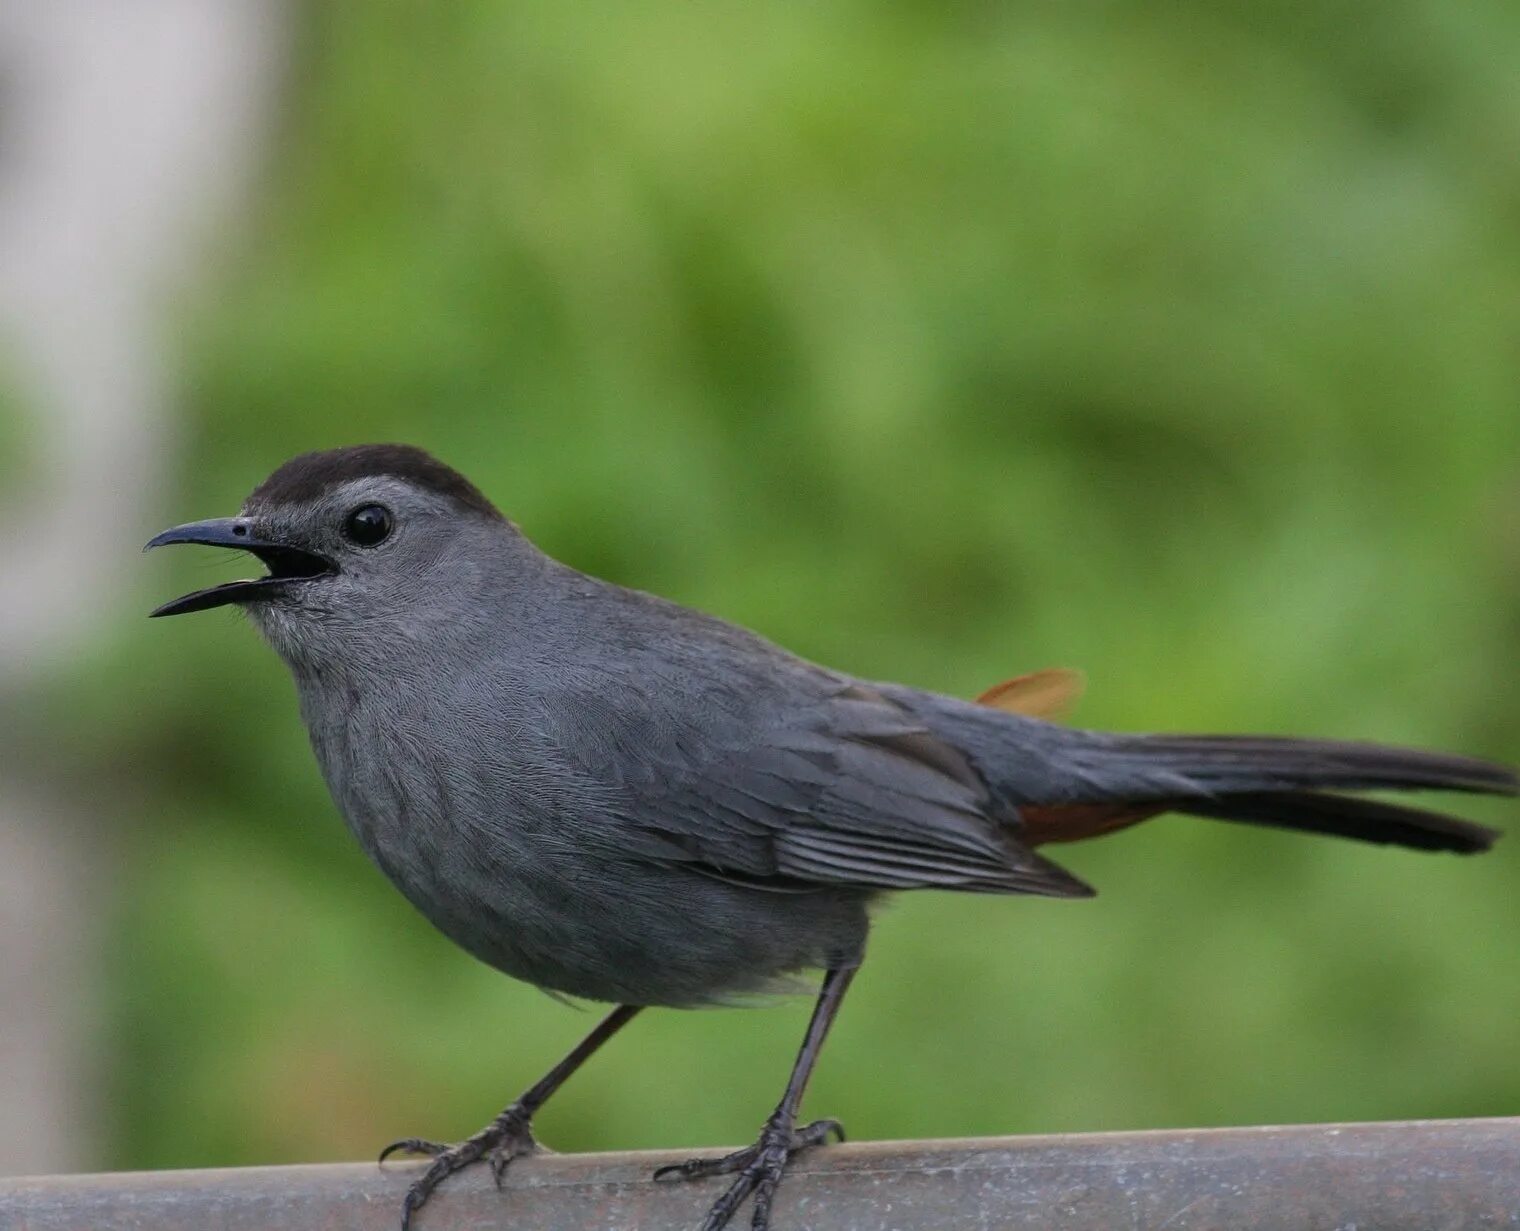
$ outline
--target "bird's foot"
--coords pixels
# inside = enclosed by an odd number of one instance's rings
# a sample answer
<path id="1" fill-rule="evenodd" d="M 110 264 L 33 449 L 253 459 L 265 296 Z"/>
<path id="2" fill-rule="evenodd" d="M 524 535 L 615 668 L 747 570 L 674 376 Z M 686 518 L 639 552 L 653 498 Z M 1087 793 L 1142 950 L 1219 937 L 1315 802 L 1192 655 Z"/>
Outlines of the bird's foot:
<path id="1" fill-rule="evenodd" d="M 772 1201 L 792 1155 L 826 1142 L 831 1135 L 842 1141 L 846 1138 L 839 1121 L 828 1119 L 817 1121 L 798 1129 L 791 1120 L 772 1117 L 754 1145 L 716 1159 L 698 1158 L 660 1168 L 654 1174 L 654 1180 L 689 1180 L 738 1172 L 738 1177 L 710 1209 L 700 1231 L 721 1231 L 730 1221 L 744 1200 L 754 1193 L 751 1231 L 768 1231 Z"/>
<path id="2" fill-rule="evenodd" d="M 514 1103 L 484 1129 L 462 1142 L 451 1145 L 418 1138 L 401 1139 L 387 1146 L 378 1157 L 381 1162 L 394 1153 L 420 1154 L 431 1157 L 433 1161 L 423 1174 L 410 1186 L 404 1199 L 401 1222 L 402 1231 L 410 1231 L 413 1216 L 443 1181 L 452 1174 L 482 1160 L 488 1162 L 498 1188 L 509 1164 L 516 1158 L 536 1152 L 541 1148 L 532 1135 L 529 1114 Z"/>

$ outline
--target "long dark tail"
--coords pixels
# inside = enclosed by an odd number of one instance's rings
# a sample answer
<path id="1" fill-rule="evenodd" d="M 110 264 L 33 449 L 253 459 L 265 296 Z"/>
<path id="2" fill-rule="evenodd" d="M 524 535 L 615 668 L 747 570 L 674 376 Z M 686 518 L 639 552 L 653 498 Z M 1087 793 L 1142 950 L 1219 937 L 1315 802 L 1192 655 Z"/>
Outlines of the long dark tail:
<path id="1" fill-rule="evenodd" d="M 1190 800 L 1174 809 L 1185 814 L 1424 850 L 1475 853 L 1488 850 L 1501 834 L 1492 828 L 1432 811 L 1374 800 L 1311 792 L 1279 792 L 1232 795 L 1207 804 Z"/>
<path id="2" fill-rule="evenodd" d="M 1491 828 L 1430 811 L 1332 792 L 1366 790 L 1440 790 L 1509 795 L 1520 793 L 1520 779 L 1512 769 L 1475 759 L 1365 743 L 1248 736 L 1090 735 L 1075 748 L 1079 776 L 1090 786 L 1083 799 L 1023 808 L 1031 842 L 1071 841 L 1120 828 L 1165 811 L 1421 849 L 1470 853 L 1488 849 L 1500 834 Z"/>

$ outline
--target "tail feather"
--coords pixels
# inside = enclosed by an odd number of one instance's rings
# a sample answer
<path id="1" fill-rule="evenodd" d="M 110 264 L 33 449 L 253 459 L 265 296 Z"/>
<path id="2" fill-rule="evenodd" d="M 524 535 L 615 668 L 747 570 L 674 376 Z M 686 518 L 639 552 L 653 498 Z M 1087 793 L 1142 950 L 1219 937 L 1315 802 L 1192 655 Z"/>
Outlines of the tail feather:
<path id="1" fill-rule="evenodd" d="M 1131 770 L 1137 783 L 1151 777 L 1158 794 L 1182 780 L 1188 785 L 1181 795 L 1274 792 L 1308 789 L 1370 790 L 1375 789 L 1429 789 L 1510 795 L 1520 793 L 1520 777 L 1509 767 L 1471 758 L 1369 743 L 1257 736 L 1127 735 L 1102 737 L 1099 747 L 1109 773 Z"/>
<path id="2" fill-rule="evenodd" d="M 1500 835 L 1496 830 L 1437 812 L 1338 793 L 1371 790 L 1436 790 L 1505 795 L 1520 795 L 1520 775 L 1507 766 L 1466 757 L 1370 743 L 1268 736 L 1115 734 L 1055 727 L 1027 719 L 1049 717 L 1078 694 L 1081 677 L 1072 672 L 1046 671 L 1016 678 L 985 692 L 978 701 L 1024 719 L 1021 742 L 1036 755 L 1013 758 L 1000 738 L 985 763 L 1011 763 L 1009 777 L 998 784 L 1018 809 L 1023 839 L 1031 845 L 1076 841 L 1112 832 L 1166 811 L 1427 850 L 1469 853 L 1487 850 Z"/>
<path id="3" fill-rule="evenodd" d="M 1520 778 L 1508 767 L 1466 757 L 1368 743 L 1253 736 L 1144 735 L 1103 737 L 1110 781 L 1128 780 L 1120 790 L 1127 800 L 1165 802 L 1173 812 L 1427 850 L 1470 853 L 1487 850 L 1500 835 L 1487 827 L 1431 811 L 1331 792 L 1366 790 L 1436 790 L 1512 795 L 1520 792 Z"/>
<path id="4" fill-rule="evenodd" d="M 1375 800 L 1309 792 L 1282 792 L 1232 795 L 1210 801 L 1188 800 L 1174 810 L 1191 815 L 1425 850 L 1476 853 L 1488 850 L 1500 835 L 1498 830 L 1436 812 Z"/>

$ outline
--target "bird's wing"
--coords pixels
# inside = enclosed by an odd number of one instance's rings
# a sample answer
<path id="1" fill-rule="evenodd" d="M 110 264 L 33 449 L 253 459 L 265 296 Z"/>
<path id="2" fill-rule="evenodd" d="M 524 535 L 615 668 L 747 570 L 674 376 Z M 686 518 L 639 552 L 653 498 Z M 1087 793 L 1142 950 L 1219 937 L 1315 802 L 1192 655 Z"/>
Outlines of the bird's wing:
<path id="1" fill-rule="evenodd" d="M 1091 893 L 1083 883 L 1034 852 L 989 813 L 994 807 L 985 784 L 963 755 L 883 694 L 858 682 L 837 678 L 801 703 L 710 719 L 700 733 L 665 730 L 622 764 L 621 792 L 627 801 L 618 830 L 626 852 L 681 863 L 716 876 L 777 890 L 829 885 L 876 889 L 938 888 L 1074 896 Z"/>

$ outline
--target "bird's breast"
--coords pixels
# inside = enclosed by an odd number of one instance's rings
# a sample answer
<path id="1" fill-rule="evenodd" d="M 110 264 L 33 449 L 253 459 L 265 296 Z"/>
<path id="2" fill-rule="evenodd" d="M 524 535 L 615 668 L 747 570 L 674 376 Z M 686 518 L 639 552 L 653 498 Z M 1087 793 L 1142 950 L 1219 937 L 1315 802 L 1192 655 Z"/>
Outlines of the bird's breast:
<path id="1" fill-rule="evenodd" d="M 731 884 L 682 867 L 621 854 L 618 829 L 625 819 L 604 793 L 587 788 L 527 729 L 483 731 L 465 715 L 443 711 L 419 717 L 415 693 L 407 709 L 381 708 L 358 697 L 345 707 L 321 706 L 323 720 L 308 722 L 314 750 L 339 811 L 371 859 L 433 924 L 474 956 L 516 978 L 572 996 L 627 1003 L 688 1005 L 760 988 L 805 967 L 850 964 L 864 948 L 866 895 L 834 889 L 811 894 L 775 894 Z"/>

